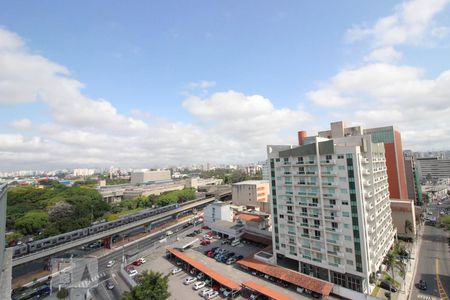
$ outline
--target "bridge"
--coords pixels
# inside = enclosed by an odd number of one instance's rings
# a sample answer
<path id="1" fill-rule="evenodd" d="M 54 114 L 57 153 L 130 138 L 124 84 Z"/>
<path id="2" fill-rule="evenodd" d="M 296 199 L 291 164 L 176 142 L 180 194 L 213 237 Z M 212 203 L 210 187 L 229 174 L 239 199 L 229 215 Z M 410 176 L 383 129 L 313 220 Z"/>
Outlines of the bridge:
<path id="1" fill-rule="evenodd" d="M 141 226 L 154 222 L 167 217 L 176 215 L 183 212 L 196 208 L 200 208 L 210 203 L 216 201 L 214 197 L 196 201 L 179 207 L 179 208 L 154 216 L 131 223 L 123 225 L 75 240 L 36 252 L 22 256 L 13 259 L 12 265 L 13 267 L 50 256 L 54 254 L 74 248 L 91 242 L 110 237 L 116 234 Z"/>

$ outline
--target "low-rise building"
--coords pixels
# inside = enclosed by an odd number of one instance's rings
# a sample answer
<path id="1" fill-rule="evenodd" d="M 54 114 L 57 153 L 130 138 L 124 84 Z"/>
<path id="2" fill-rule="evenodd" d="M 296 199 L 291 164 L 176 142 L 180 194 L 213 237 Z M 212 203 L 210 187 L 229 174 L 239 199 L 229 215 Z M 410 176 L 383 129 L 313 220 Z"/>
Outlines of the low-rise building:
<path id="1" fill-rule="evenodd" d="M 171 180 L 171 171 L 169 170 L 159 170 L 155 171 L 135 171 L 131 173 L 131 184 L 140 184 L 152 182 L 158 182 Z"/>
<path id="2" fill-rule="evenodd" d="M 269 182 L 264 180 L 250 180 L 236 183 L 232 185 L 232 201 L 234 205 L 240 205 L 244 206 L 248 209 L 253 209 L 263 211 L 261 212 L 271 213 L 270 205 L 269 200 Z"/>
<path id="3" fill-rule="evenodd" d="M 230 206 L 230 205 L 220 201 L 216 201 L 212 203 L 205 207 L 203 214 L 204 221 L 204 225 L 210 227 L 212 226 L 212 224 L 218 221 L 223 221 L 232 222 L 233 220 L 233 211 Z"/>

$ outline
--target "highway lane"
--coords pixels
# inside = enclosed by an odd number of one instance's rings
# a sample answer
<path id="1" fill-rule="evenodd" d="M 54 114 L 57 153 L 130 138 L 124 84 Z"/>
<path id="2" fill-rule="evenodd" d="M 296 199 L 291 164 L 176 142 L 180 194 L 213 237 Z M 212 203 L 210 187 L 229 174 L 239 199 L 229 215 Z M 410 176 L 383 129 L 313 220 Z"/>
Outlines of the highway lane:
<path id="1" fill-rule="evenodd" d="M 413 288 L 411 299 L 425 299 L 429 300 L 442 299 L 449 299 L 450 293 L 450 256 L 449 251 L 450 247 L 449 240 L 450 236 L 449 233 L 430 225 L 425 225 L 424 231 L 422 237 L 422 242 L 419 253 L 419 259 L 414 282 L 416 284 L 421 280 L 425 280 L 427 284 L 427 290 L 425 291 L 419 290 L 416 285 Z M 435 217 L 437 216 L 442 207 L 446 207 L 449 202 L 448 200 L 441 205 L 432 204 L 428 207 Z"/>

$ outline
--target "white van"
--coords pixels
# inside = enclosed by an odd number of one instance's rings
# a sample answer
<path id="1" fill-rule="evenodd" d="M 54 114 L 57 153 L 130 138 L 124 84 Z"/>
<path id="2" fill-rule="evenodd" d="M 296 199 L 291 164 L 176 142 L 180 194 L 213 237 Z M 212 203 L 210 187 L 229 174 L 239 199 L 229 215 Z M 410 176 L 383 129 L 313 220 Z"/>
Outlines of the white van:
<path id="1" fill-rule="evenodd" d="M 232 247 L 239 245 L 240 244 L 240 240 L 238 239 L 236 239 L 231 242 L 231 246 L 234 246 Z"/>

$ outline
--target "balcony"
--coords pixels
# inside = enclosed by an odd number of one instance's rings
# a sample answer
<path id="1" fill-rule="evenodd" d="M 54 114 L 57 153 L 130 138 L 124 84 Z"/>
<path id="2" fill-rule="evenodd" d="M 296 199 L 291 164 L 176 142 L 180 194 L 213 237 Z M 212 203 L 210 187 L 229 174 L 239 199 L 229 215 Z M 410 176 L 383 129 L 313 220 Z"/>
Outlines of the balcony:
<path id="1" fill-rule="evenodd" d="M 366 175 L 370 175 L 371 173 L 372 172 L 368 169 L 364 170 L 363 174 Z"/>
<path id="2" fill-rule="evenodd" d="M 302 165 L 305 163 L 302 161 L 296 161 L 295 164 L 298 165 Z"/>
<path id="3" fill-rule="evenodd" d="M 365 180 L 364 182 L 364 186 L 369 187 L 371 186 L 371 181 L 369 180 Z"/>
<path id="4" fill-rule="evenodd" d="M 323 197 L 326 198 L 334 198 L 335 196 L 335 194 L 325 193 L 323 193 Z"/>
<path id="5" fill-rule="evenodd" d="M 306 175 L 314 175 L 317 173 L 314 171 L 306 171 Z"/>
<path id="6" fill-rule="evenodd" d="M 367 158 L 363 158 L 362 161 L 362 163 L 366 164 L 369 163 L 369 159 Z"/>
<path id="7" fill-rule="evenodd" d="M 365 198 L 371 198 L 373 195 L 374 194 L 370 191 L 367 191 L 365 194 Z"/>
<path id="8" fill-rule="evenodd" d="M 325 216 L 323 217 L 327 220 L 335 220 L 335 216 Z"/>
<path id="9" fill-rule="evenodd" d="M 286 182 L 283 184 L 288 185 L 292 185 L 292 182 Z"/>
<path id="10" fill-rule="evenodd" d="M 291 172 L 284 172 L 284 175 L 291 175 Z"/>
<path id="11" fill-rule="evenodd" d="M 307 234 L 301 234 L 301 237 L 308 238 L 309 238 L 311 237 Z"/>
<path id="12" fill-rule="evenodd" d="M 336 183 L 332 182 L 322 182 L 322 185 L 325 186 L 332 187 L 336 187 L 337 185 Z"/>
<path id="13" fill-rule="evenodd" d="M 323 176 L 336 176 L 336 173 L 332 171 L 322 171 L 321 174 Z"/>
<path id="14" fill-rule="evenodd" d="M 333 159 L 329 160 L 325 160 L 321 161 L 321 164 L 334 164 L 337 162 Z"/>
<path id="15" fill-rule="evenodd" d="M 301 171 L 297 172 L 297 175 L 305 175 L 305 172 L 304 171 Z"/>
<path id="16" fill-rule="evenodd" d="M 293 195 L 293 192 L 291 191 L 286 191 L 285 194 L 289 195 Z"/>
<path id="17" fill-rule="evenodd" d="M 342 208 L 338 205 L 334 205 L 327 204 L 323 206 L 325 207 L 323 208 L 330 210 L 336 210 L 340 211 L 341 209 Z"/>
<path id="18" fill-rule="evenodd" d="M 309 217 L 316 218 L 320 217 L 319 216 L 318 214 L 309 214 Z"/>
<path id="19" fill-rule="evenodd" d="M 299 202 L 298 204 L 302 206 L 308 206 L 308 203 L 306 202 Z"/>

